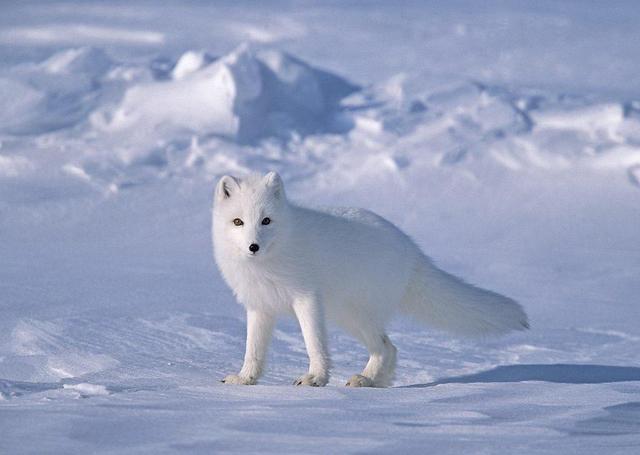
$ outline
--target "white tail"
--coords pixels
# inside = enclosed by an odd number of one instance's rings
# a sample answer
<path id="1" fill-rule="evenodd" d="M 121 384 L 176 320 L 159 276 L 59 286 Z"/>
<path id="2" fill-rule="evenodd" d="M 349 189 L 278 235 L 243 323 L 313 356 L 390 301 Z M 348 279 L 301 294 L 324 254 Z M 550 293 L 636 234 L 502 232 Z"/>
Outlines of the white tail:
<path id="1" fill-rule="evenodd" d="M 529 328 L 527 315 L 519 304 L 508 297 L 468 284 L 461 279 L 439 269 L 427 258 L 423 256 L 419 260 L 401 306 L 402 310 L 418 319 L 419 321 L 435 328 L 466 336 L 481 336 L 505 333 L 514 330 L 524 330 Z"/>

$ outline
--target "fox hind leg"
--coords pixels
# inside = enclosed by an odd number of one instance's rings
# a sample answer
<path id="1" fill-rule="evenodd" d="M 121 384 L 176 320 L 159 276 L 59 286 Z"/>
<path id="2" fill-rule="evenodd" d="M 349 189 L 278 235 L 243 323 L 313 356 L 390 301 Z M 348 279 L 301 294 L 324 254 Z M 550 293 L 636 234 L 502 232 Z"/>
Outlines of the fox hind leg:
<path id="1" fill-rule="evenodd" d="M 368 334 L 362 333 L 359 337 L 368 349 L 370 356 L 368 361 L 362 373 L 352 376 L 345 386 L 352 387 L 387 387 L 391 385 L 393 381 L 395 372 L 397 350 L 387 335 L 382 331 L 376 331 Z"/>

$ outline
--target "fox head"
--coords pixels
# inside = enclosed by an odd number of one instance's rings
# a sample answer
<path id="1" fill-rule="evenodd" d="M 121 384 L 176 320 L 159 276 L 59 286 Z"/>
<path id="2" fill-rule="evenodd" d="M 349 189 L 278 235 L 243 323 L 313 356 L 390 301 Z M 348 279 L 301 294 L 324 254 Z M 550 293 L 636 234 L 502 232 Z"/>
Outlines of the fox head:
<path id="1" fill-rule="evenodd" d="M 271 172 L 265 175 L 251 175 L 243 179 L 227 176 L 221 178 L 216 186 L 215 195 L 213 229 L 216 252 L 229 256 L 251 260 L 268 257 L 278 240 L 286 235 L 289 226 L 287 222 L 288 206 L 281 177 L 275 172 Z"/>

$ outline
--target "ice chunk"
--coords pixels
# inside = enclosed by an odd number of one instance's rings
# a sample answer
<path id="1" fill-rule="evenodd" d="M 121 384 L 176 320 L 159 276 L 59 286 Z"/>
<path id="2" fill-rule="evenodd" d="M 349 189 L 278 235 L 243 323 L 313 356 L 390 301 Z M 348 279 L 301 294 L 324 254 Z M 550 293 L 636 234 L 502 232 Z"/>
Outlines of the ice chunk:
<path id="1" fill-rule="evenodd" d="M 175 80 L 180 80 L 209 64 L 214 60 L 210 55 L 203 51 L 188 51 L 182 55 L 171 72 L 172 78 Z"/>
<path id="2" fill-rule="evenodd" d="M 107 388 L 103 385 L 86 383 L 80 383 L 76 384 L 64 384 L 63 389 L 77 391 L 81 397 L 96 396 L 100 396 L 109 395 L 110 393 Z"/>

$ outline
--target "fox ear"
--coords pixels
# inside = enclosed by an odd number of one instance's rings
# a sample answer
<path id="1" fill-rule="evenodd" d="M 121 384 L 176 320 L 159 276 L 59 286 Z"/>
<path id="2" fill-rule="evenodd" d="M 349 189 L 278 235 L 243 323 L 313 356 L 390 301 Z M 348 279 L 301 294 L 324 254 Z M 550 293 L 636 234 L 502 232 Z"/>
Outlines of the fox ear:
<path id="1" fill-rule="evenodd" d="M 219 179 L 216 189 L 216 195 L 218 200 L 222 200 L 230 198 L 239 188 L 239 183 L 237 179 L 231 176 L 226 175 Z"/>
<path id="2" fill-rule="evenodd" d="M 281 178 L 277 172 L 272 171 L 266 174 L 264 178 L 265 185 L 273 190 L 273 193 L 276 198 L 280 198 L 284 193 L 284 186 Z"/>

